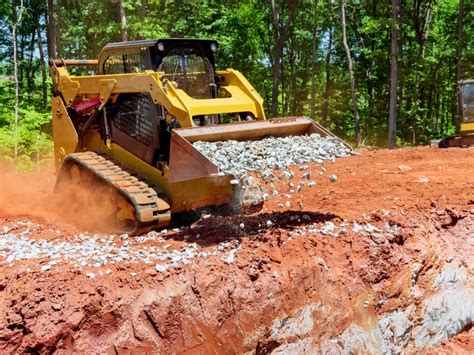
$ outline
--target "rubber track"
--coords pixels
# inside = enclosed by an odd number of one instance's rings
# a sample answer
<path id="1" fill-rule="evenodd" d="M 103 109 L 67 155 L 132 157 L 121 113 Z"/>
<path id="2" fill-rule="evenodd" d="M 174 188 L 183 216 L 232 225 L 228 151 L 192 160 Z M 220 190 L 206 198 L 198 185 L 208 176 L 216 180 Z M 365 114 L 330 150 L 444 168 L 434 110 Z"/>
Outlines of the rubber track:
<path id="1" fill-rule="evenodd" d="M 131 235 L 137 235 L 145 233 L 152 229 L 169 225 L 171 218 L 170 206 L 167 201 L 167 197 L 162 190 L 150 184 L 148 184 L 136 174 L 131 172 L 126 168 L 120 165 L 109 157 L 92 152 L 82 152 L 78 153 L 73 153 L 66 156 L 61 167 L 59 179 L 64 170 L 73 163 L 79 165 L 93 174 L 97 178 L 113 188 L 125 197 L 133 206 L 135 210 L 136 225 L 134 229 L 130 231 L 124 231 Z"/>

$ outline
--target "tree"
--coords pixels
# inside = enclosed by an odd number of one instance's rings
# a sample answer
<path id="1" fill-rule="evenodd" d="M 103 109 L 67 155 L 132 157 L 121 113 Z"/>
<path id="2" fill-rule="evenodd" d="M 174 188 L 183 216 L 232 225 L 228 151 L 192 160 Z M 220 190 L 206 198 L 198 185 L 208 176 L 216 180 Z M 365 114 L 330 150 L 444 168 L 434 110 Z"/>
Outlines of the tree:
<path id="1" fill-rule="evenodd" d="M 62 45 L 62 39 L 61 41 L 62 35 L 63 20 L 62 15 L 63 11 L 62 10 L 62 0 L 57 0 L 56 11 L 56 17 L 57 19 L 55 27 L 55 41 L 56 55 L 57 57 L 61 57 L 63 56 Z"/>
<path id="2" fill-rule="evenodd" d="M 464 0 L 460 0 L 459 4 L 458 27 L 458 39 L 456 49 L 456 73 L 455 94 L 456 98 L 458 95 L 457 91 L 458 87 L 457 83 L 462 79 L 461 74 L 462 70 L 462 66 L 461 57 L 463 44 L 464 34 L 463 28 L 464 26 L 464 10 L 465 12 Z M 457 118 L 456 123 L 457 129 L 459 128 L 462 109 L 462 105 L 459 99 L 457 107 L 458 108 L 457 113 Z"/>
<path id="3" fill-rule="evenodd" d="M 47 110 L 47 87 L 46 82 L 47 78 L 46 71 L 46 66 L 42 39 L 41 34 L 41 30 L 39 24 L 36 28 L 38 41 L 38 48 L 40 59 L 40 63 L 42 79 L 42 83 L 43 105 L 43 109 Z"/>
<path id="4" fill-rule="evenodd" d="M 47 13 L 47 24 L 48 22 L 47 29 L 47 39 L 48 57 L 51 58 L 57 58 L 56 41 L 55 21 L 54 18 L 54 4 L 53 0 L 48 0 Z"/>
<path id="5" fill-rule="evenodd" d="M 392 12 L 391 35 L 390 67 L 390 92 L 389 107 L 388 130 L 388 148 L 392 149 L 395 148 L 396 130 L 397 108 L 397 95 L 398 73 L 398 63 L 397 59 L 398 43 L 399 0 L 392 0 Z"/>
<path id="6" fill-rule="evenodd" d="M 23 15 L 25 9 L 23 5 L 23 0 L 20 0 L 19 10 L 17 14 L 17 8 L 15 0 L 12 3 L 12 20 L 13 18 L 12 27 L 13 55 L 14 78 L 15 92 L 15 103 L 14 126 L 15 138 L 14 153 L 15 161 L 18 157 L 18 132 L 19 110 L 19 90 L 18 69 L 17 46 L 17 28 L 21 23 Z"/>
<path id="7" fill-rule="evenodd" d="M 128 41 L 128 36 L 127 25 L 126 14 L 125 9 L 123 5 L 123 0 L 119 0 L 118 2 L 119 6 L 119 15 L 121 28 L 122 40 L 124 42 Z"/>
<path id="8" fill-rule="evenodd" d="M 279 85 L 280 84 L 282 52 L 285 41 L 287 40 L 291 25 L 297 8 L 298 0 L 290 0 L 290 6 L 286 22 L 282 25 L 282 11 L 281 7 L 276 0 L 271 0 L 272 20 L 272 28 L 274 40 L 274 45 L 272 69 L 272 79 L 273 81 L 272 90 L 271 113 L 273 117 L 277 116 L 278 107 Z"/>
<path id="9" fill-rule="evenodd" d="M 346 54 L 351 85 L 351 89 L 353 108 L 355 124 L 355 143 L 357 148 L 360 144 L 361 138 L 360 123 L 358 101 L 355 77 L 353 67 L 353 63 L 350 51 L 347 40 L 346 27 L 346 18 L 345 11 L 346 7 L 345 4 L 345 0 L 341 0 L 341 10 L 342 32 L 343 44 Z"/>
<path id="10" fill-rule="evenodd" d="M 311 79 L 311 115 L 310 117 L 315 120 L 316 102 L 316 69 L 317 57 L 316 59 L 317 51 L 317 46 L 318 42 L 317 37 L 317 28 L 318 6 L 318 0 L 313 0 L 313 22 L 314 22 L 312 30 L 312 41 L 311 62 L 312 66 Z"/>
<path id="11" fill-rule="evenodd" d="M 323 124 L 327 124 L 328 120 L 329 108 L 329 101 L 331 82 L 331 66 L 330 64 L 332 48 L 333 35 L 332 28 L 329 32 L 329 36 L 327 48 L 325 58 L 325 87 L 323 100 L 322 115 L 322 120 Z"/>

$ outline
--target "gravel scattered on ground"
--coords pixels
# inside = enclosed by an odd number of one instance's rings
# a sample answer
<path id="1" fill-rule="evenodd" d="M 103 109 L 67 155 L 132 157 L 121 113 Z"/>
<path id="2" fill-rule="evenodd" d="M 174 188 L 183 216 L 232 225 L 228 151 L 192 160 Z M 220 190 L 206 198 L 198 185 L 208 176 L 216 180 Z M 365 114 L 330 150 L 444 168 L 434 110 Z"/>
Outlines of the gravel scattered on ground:
<path id="1" fill-rule="evenodd" d="M 61 230 L 54 240 L 39 239 L 34 237 L 41 231 L 41 226 L 30 222 L 19 221 L 0 227 L 0 264 L 12 265 L 14 263 L 30 260 L 37 260 L 37 267 L 30 265 L 33 269 L 48 272 L 59 268 L 61 264 L 68 264 L 84 272 L 87 277 L 92 278 L 113 273 L 110 269 L 101 270 L 101 268 L 122 263 L 132 264 L 143 263 L 154 267 L 157 272 L 161 273 L 173 268 L 182 267 L 191 264 L 194 260 L 215 257 L 219 258 L 226 264 L 234 263 L 242 246 L 238 238 L 218 243 L 209 247 L 203 247 L 193 242 L 180 243 L 179 249 L 172 245 L 171 234 L 182 233 L 180 229 L 158 232 L 153 231 L 137 237 L 130 237 L 125 234 L 121 235 L 88 234 L 82 233 L 69 237 L 67 241 L 62 240 Z M 341 237 L 349 232 L 370 238 L 377 243 L 383 243 L 386 239 L 390 240 L 402 231 L 400 226 L 386 224 L 378 227 L 367 222 L 362 223 L 343 221 L 337 223 L 332 221 L 310 223 L 311 217 L 304 213 L 290 216 L 289 223 L 304 221 L 308 224 L 288 230 L 288 242 L 292 237 L 314 232 L 324 237 Z M 263 223 L 267 229 L 279 228 L 272 220 L 267 220 Z M 244 235 L 246 228 L 245 224 L 241 223 L 239 227 Z M 91 272 L 95 269 L 100 271 Z"/>
<path id="2" fill-rule="evenodd" d="M 24 260 L 41 259 L 48 264 L 41 266 L 41 271 L 49 271 L 59 262 L 68 263 L 80 269 L 89 267 L 98 268 L 122 262 L 135 263 L 141 262 L 154 265 L 165 265 L 175 267 L 189 264 L 195 258 L 206 258 L 220 255 L 237 247 L 237 243 L 217 244 L 214 248 L 201 249 L 196 243 L 187 243 L 176 250 L 170 250 L 171 243 L 163 238 L 164 233 L 152 232 L 136 237 L 130 237 L 126 234 L 120 235 L 110 235 L 96 234 L 90 235 L 83 233 L 76 235 L 70 240 L 66 241 L 56 240 L 35 239 L 31 236 L 39 231 L 40 226 L 30 222 L 19 221 L 10 226 L 3 226 L 0 230 L 0 263 L 11 263 Z M 93 278 L 92 274 L 86 276 Z M 154 245 L 149 245 L 151 240 Z M 157 270 L 162 268 L 156 266 Z"/>

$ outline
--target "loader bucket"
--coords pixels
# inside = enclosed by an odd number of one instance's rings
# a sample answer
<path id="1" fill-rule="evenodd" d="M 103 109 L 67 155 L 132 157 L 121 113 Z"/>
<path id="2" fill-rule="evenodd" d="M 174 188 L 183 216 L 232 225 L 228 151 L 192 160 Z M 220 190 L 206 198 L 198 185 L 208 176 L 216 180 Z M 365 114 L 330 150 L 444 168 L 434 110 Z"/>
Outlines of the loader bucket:
<path id="1" fill-rule="evenodd" d="M 171 183 L 213 176 L 220 173 L 219 168 L 206 157 L 193 147 L 192 143 L 199 141 L 206 141 L 210 142 L 231 140 L 244 141 L 260 140 L 266 137 L 280 137 L 306 135 L 317 133 L 324 137 L 329 136 L 337 138 L 336 136 L 317 123 L 310 119 L 305 117 L 288 117 L 261 121 L 248 121 L 229 124 L 179 129 L 173 130 L 172 134 L 171 143 L 169 171 L 169 180 Z M 343 144 L 350 148 L 348 145 L 341 140 Z"/>

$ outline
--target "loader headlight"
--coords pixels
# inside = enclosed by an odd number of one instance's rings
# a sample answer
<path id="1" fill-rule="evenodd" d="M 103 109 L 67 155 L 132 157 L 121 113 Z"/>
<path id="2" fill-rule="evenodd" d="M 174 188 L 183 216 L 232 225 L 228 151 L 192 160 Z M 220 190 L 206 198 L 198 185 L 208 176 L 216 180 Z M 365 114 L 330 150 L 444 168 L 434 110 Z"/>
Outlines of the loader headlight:
<path id="1" fill-rule="evenodd" d="M 211 43 L 210 47 L 213 52 L 215 52 L 217 49 L 217 44 L 215 43 Z"/>
<path id="2" fill-rule="evenodd" d="M 159 42 L 157 45 L 158 50 L 160 51 L 164 51 L 165 47 L 163 43 Z"/>

